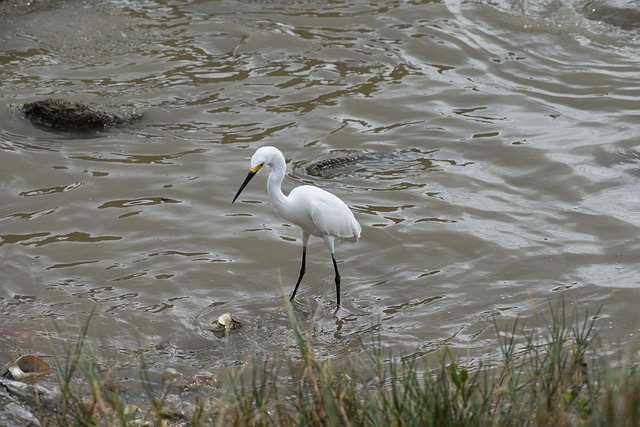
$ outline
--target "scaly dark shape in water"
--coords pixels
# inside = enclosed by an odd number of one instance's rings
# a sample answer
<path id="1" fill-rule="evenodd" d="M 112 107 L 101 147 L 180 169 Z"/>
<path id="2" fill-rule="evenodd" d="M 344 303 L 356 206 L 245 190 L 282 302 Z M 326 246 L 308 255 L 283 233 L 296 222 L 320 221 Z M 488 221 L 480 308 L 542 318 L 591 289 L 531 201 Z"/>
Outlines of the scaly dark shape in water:
<path id="1" fill-rule="evenodd" d="M 334 170 L 365 160 L 370 160 L 382 157 L 380 154 L 371 152 L 354 152 L 350 153 L 342 153 L 323 158 L 312 162 L 304 168 L 309 175 L 327 178 L 333 177 L 338 174 Z"/>

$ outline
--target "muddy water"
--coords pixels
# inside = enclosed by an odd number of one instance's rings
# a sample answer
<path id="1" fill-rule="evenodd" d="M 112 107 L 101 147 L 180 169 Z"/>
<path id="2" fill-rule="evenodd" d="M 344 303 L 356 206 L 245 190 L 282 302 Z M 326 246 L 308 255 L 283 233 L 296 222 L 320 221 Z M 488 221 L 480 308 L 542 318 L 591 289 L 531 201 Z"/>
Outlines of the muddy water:
<path id="1" fill-rule="evenodd" d="M 559 7 L 554 2 L 360 1 L 331 2 L 171 1 L 58 1 L 25 14 L 0 18 L 0 350 L 7 360 L 15 353 L 57 351 L 73 341 L 90 316 L 89 336 L 105 362 L 135 367 L 142 353 L 153 372 L 169 366 L 187 374 L 216 368 L 256 352 L 271 355 L 283 349 L 296 354 L 281 296 L 290 292 L 297 277 L 301 252 L 300 231 L 276 217 L 265 193 L 266 172 L 256 177 L 235 204 L 230 201 L 247 173 L 250 155 L 263 144 L 280 147 L 290 164 L 284 192 L 305 182 L 333 191 L 352 208 L 363 229 L 361 242 L 338 244 L 337 256 L 343 279 L 343 308 L 336 314 L 331 260 L 321 240 L 310 242 L 307 273 L 294 308 L 321 355 L 338 358 L 363 352 L 374 340 L 402 354 L 424 354 L 448 345 L 479 358 L 496 354 L 492 319 L 533 318 L 533 303 L 545 313 L 547 301 L 564 297 L 570 307 L 603 309 L 598 321 L 604 341 L 619 349 L 635 342 L 638 331 L 640 198 L 639 92 L 640 34 L 632 26 L 594 20 L 595 2 L 577 2 Z M 133 108 L 143 113 L 143 120 L 125 128 L 86 133 L 54 132 L 31 125 L 12 106 L 52 96 Z M 304 166 L 323 155 L 367 149 L 381 156 L 357 163 L 328 179 L 308 175 Z M 226 310 L 240 318 L 245 326 L 227 341 L 208 332 L 207 325 Z"/>

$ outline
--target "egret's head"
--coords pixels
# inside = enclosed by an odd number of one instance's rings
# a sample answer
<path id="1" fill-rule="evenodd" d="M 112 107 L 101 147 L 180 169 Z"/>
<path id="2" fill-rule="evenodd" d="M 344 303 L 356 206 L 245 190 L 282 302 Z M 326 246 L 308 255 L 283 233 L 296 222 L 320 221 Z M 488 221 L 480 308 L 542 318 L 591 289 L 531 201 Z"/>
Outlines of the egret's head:
<path id="1" fill-rule="evenodd" d="M 277 158 L 283 157 L 282 153 L 277 148 L 270 146 L 265 146 L 258 149 L 254 154 L 251 159 L 251 165 L 250 172 L 257 173 L 264 165 L 273 166 L 273 161 Z"/>
<path id="2" fill-rule="evenodd" d="M 251 158 L 250 170 L 245 180 L 236 194 L 232 202 L 234 202 L 256 173 L 266 165 L 271 166 L 273 165 L 273 161 L 278 158 L 284 158 L 281 152 L 277 148 L 270 146 L 265 146 L 258 149 Z"/>

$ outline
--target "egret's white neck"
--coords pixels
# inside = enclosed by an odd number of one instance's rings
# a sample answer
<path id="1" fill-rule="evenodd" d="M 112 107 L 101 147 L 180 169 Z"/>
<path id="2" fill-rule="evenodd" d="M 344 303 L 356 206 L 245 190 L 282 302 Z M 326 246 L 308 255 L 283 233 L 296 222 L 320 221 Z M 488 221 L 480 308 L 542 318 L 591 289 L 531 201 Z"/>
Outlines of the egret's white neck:
<path id="1" fill-rule="evenodd" d="M 286 169 L 286 164 L 283 157 L 274 157 L 270 163 L 272 169 L 267 181 L 267 191 L 274 207 L 278 211 L 287 202 L 287 198 L 281 190 L 281 184 L 284 180 Z"/>

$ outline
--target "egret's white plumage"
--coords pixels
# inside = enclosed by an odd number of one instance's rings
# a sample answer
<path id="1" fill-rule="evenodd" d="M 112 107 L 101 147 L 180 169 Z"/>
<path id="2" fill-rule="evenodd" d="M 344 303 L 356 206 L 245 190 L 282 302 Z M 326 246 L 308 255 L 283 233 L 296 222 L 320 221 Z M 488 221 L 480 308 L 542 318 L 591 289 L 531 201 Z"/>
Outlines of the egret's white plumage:
<path id="1" fill-rule="evenodd" d="M 338 307 L 340 303 L 340 277 L 334 255 L 335 251 L 334 244 L 336 238 L 358 240 L 362 230 L 351 211 L 344 202 L 334 195 L 317 187 L 306 185 L 294 188 L 287 197 L 281 190 L 281 184 L 285 176 L 286 164 L 283 154 L 275 147 L 265 146 L 257 150 L 252 157 L 250 171 L 233 200 L 234 202 L 239 195 L 256 173 L 265 166 L 270 166 L 272 170 L 267 181 L 267 192 L 277 214 L 285 220 L 301 227 L 302 231 L 303 254 L 300 275 L 291 297 L 293 299 L 305 272 L 306 252 L 308 240 L 311 235 L 323 238 L 331 254 L 335 272 L 335 278 Z"/>

